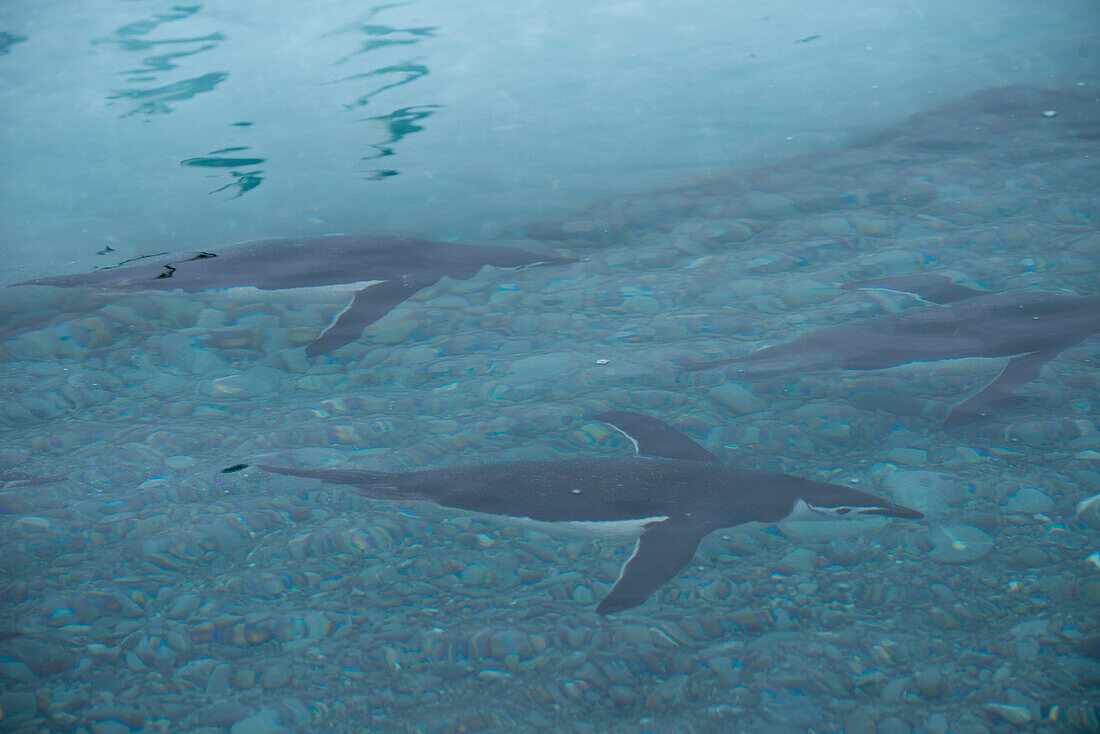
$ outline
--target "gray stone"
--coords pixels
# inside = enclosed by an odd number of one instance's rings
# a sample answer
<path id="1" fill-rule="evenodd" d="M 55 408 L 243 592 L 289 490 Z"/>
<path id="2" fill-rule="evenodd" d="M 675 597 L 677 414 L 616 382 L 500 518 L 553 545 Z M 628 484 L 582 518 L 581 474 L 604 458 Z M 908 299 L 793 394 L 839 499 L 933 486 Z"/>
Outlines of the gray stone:
<path id="1" fill-rule="evenodd" d="M 1036 568 L 1046 566 L 1050 561 L 1050 555 L 1040 548 L 1032 546 L 1028 546 L 1013 553 L 1013 561 L 1021 566 L 1029 568 Z"/>
<path id="2" fill-rule="evenodd" d="M 1025 487 L 1016 491 L 1008 500 L 1005 505 L 1005 509 L 1009 511 L 1029 514 L 1048 513 L 1054 508 L 1054 501 L 1050 496 L 1036 489 Z"/>
<path id="3" fill-rule="evenodd" d="M 100 670 L 92 670 L 88 676 L 88 683 L 91 690 L 97 692 L 116 693 L 124 688 L 125 682 L 115 671 Z"/>
<path id="4" fill-rule="evenodd" d="M 165 459 L 165 464 L 172 469 L 186 469 L 194 466 L 198 461 L 193 457 L 185 455 L 176 455 L 174 456 L 170 456 Z"/>
<path id="5" fill-rule="evenodd" d="M 904 676 L 889 681 L 882 689 L 880 693 L 880 697 L 883 701 L 893 703 L 901 701 L 911 682 L 908 676 Z"/>
<path id="6" fill-rule="evenodd" d="M 1078 483 L 1092 491 L 1100 491 L 1100 471 L 1086 469 L 1075 472 L 1073 476 L 1074 480 Z"/>
<path id="7" fill-rule="evenodd" d="M 526 380 L 551 380 L 562 379 L 578 370 L 582 365 L 586 366 L 592 363 L 594 359 L 584 358 L 576 354 L 552 353 L 554 354 L 537 354 L 517 359 L 508 366 L 508 374 L 512 377 L 521 377 Z"/>
<path id="8" fill-rule="evenodd" d="M 1059 420 L 1041 420 L 1039 421 L 1025 421 L 1011 424 L 1007 431 L 1012 442 L 1030 446 L 1062 445 L 1080 435 L 1079 427 L 1073 421 Z"/>
<path id="9" fill-rule="evenodd" d="M 766 408 L 766 404 L 746 388 L 736 383 L 710 388 L 708 393 L 711 398 L 732 412 L 738 414 L 747 414 L 759 412 Z"/>
<path id="10" fill-rule="evenodd" d="M 11 658 L 22 662 L 28 666 L 36 676 L 46 676 L 72 668 L 76 660 L 73 655 L 56 644 L 44 642 L 27 637 L 18 637 L 8 642 L 7 655 Z"/>
<path id="11" fill-rule="evenodd" d="M 928 460 L 928 456 L 927 451 L 918 448 L 908 447 L 898 447 L 887 450 L 886 458 L 890 461 L 900 464 L 912 466 L 922 466 L 927 464 Z"/>
<path id="12" fill-rule="evenodd" d="M 293 671 L 290 665 L 281 661 L 279 661 L 263 669 L 260 679 L 260 685 L 265 689 L 272 689 L 279 688 L 288 684 L 293 676 Z"/>
<path id="13" fill-rule="evenodd" d="M 195 717 L 196 722 L 205 726 L 213 726 L 226 727 L 240 721 L 248 716 L 249 708 L 237 701 L 228 700 L 212 704 L 199 710 Z"/>
<path id="14" fill-rule="evenodd" d="M 5 692 L 0 694 L 0 709 L 3 713 L 4 720 L 14 720 L 28 718 L 37 713 L 37 703 L 35 695 L 29 692 Z"/>
<path id="15" fill-rule="evenodd" d="M 629 687 L 621 685 L 613 685 L 608 688 L 608 695 L 616 704 L 625 705 L 633 703 L 635 698 L 634 692 Z"/>
<path id="16" fill-rule="evenodd" d="M 232 678 L 232 669 L 229 664 L 223 663 L 218 665 L 213 669 L 205 687 L 206 693 L 213 695 L 217 695 L 228 692 Z"/>
<path id="17" fill-rule="evenodd" d="M 876 729 L 876 734 L 911 734 L 914 728 L 898 717 L 892 716 L 878 722 Z"/>
<path id="18" fill-rule="evenodd" d="M 254 397 L 273 393 L 278 382 L 278 378 L 270 368 L 260 367 L 255 367 L 242 373 L 223 376 L 213 379 L 206 385 L 205 390 L 209 395 L 220 396 Z"/>
<path id="19" fill-rule="evenodd" d="M 621 311 L 649 314 L 656 314 L 661 312 L 662 308 L 660 303 L 657 299 L 650 296 L 638 295 L 624 298 L 620 307 Z"/>
<path id="20" fill-rule="evenodd" d="M 938 668 L 931 667 L 920 670 L 914 674 L 914 682 L 917 688 L 925 699 L 933 699 L 940 695 L 942 683 L 942 674 Z"/>
<path id="21" fill-rule="evenodd" d="M 890 497 L 901 504 L 919 511 L 929 518 L 934 518 L 944 513 L 948 507 L 948 501 L 954 492 L 951 483 L 940 474 L 932 471 L 914 470 L 900 470 L 887 465 L 882 469 L 876 469 L 874 473 L 883 477 L 883 483 Z"/>
<path id="22" fill-rule="evenodd" d="M 1032 716 L 1028 708 L 1020 706 L 996 703 L 988 703 L 984 708 L 988 711 L 996 718 L 1017 726 L 1025 725 L 1031 722 Z"/>
<path id="23" fill-rule="evenodd" d="M 183 619 L 187 617 L 200 606 L 201 600 L 195 594 L 186 593 L 174 599 L 166 614 L 169 619 Z"/>
<path id="24" fill-rule="evenodd" d="M 967 563 L 983 558 L 991 552 L 994 546 L 992 538 L 983 531 L 972 525 L 956 524 L 938 529 L 928 534 L 927 538 L 931 548 L 928 554 L 931 559 L 938 563 L 952 564 Z"/>
<path id="25" fill-rule="evenodd" d="M 280 734 L 287 731 L 286 727 L 279 722 L 277 712 L 270 708 L 264 708 L 254 714 L 238 721 L 230 727 L 230 734 Z"/>
<path id="26" fill-rule="evenodd" d="M 810 575 L 816 568 L 817 554 L 807 549 L 799 548 L 790 552 L 778 561 L 776 565 L 776 569 L 783 573 L 800 574 Z"/>
<path id="27" fill-rule="evenodd" d="M 925 726 L 925 730 L 930 734 L 948 734 L 950 727 L 947 717 L 941 713 L 936 713 L 929 717 Z"/>
<path id="28" fill-rule="evenodd" d="M 118 721 L 110 719 L 99 721 L 91 724 L 91 730 L 92 734 L 132 734 L 132 729 Z"/>
<path id="29" fill-rule="evenodd" d="M 36 677 L 28 665 L 20 661 L 8 659 L 0 659 L 0 676 L 24 682 L 34 680 Z"/>
<path id="30" fill-rule="evenodd" d="M 1095 495 L 1079 502 L 1076 506 L 1075 511 L 1077 519 L 1094 530 L 1100 531 L 1100 495 Z"/>
<path id="31" fill-rule="evenodd" d="M 876 734 L 876 728 L 873 720 L 867 715 L 861 712 L 855 712 L 847 716 L 844 721 L 843 728 L 844 734 Z"/>
<path id="32" fill-rule="evenodd" d="M 851 566 L 859 563 L 862 556 L 862 551 L 860 546 L 848 539 L 834 539 L 827 542 L 823 549 L 823 553 L 828 560 L 842 566 Z"/>
<path id="33" fill-rule="evenodd" d="M 187 381 L 173 375 L 165 374 L 160 374 L 146 381 L 143 385 L 143 389 L 151 395 L 162 398 L 177 397 L 191 392 L 190 385 Z"/>

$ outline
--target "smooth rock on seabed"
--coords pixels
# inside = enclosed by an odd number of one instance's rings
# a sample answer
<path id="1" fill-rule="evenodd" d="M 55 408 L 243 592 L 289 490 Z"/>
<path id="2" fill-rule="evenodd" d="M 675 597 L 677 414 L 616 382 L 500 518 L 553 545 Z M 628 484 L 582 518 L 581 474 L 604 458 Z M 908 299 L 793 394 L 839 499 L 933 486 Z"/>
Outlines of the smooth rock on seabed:
<path id="1" fill-rule="evenodd" d="M 302 350 L 340 304 L 230 303 L 216 293 L 127 295 L 97 310 L 10 338 L 1 353 L 0 469 L 66 479 L 36 486 L 15 478 L 0 489 L 0 616 L 13 636 L 0 640 L 1 724 L 6 731 L 257 733 L 301 731 L 851 732 L 855 734 L 1097 731 L 1100 673 L 1095 657 L 1100 571 L 1084 559 L 1100 545 L 1100 532 L 1074 519 L 1074 504 L 1100 491 L 1100 341 L 1092 339 L 1061 353 L 1026 387 L 1030 398 L 1007 414 L 963 429 L 943 429 L 947 409 L 996 376 L 1004 361 L 976 360 L 911 365 L 886 371 L 818 373 L 739 383 L 721 370 L 680 373 L 675 364 L 734 356 L 810 329 L 914 306 L 908 295 L 840 290 L 850 280 L 932 271 L 993 290 L 1040 288 L 1098 293 L 1100 141 L 1077 116 L 1041 114 L 1067 104 L 1059 95 L 1016 89 L 999 108 L 950 108 L 937 139 L 936 115 L 918 116 L 867 144 L 732 173 L 727 177 L 600 205 L 567 220 L 525 226 L 500 239 L 581 257 L 576 265 L 507 272 L 488 268 L 467 282 L 444 280 L 401 305 L 353 344 L 313 361 Z M 603 619 L 594 612 L 630 547 L 550 535 L 423 505 L 368 501 L 339 486 L 222 467 L 263 457 L 272 463 L 399 470 L 500 459 L 626 455 L 630 442 L 587 416 L 606 409 L 633 409 L 668 420 L 731 463 L 857 486 L 917 507 L 929 516 L 922 522 L 793 523 L 773 529 L 718 531 L 705 540 L 691 566 L 636 610 Z M 56 292 L 12 288 L 0 306 L 11 315 L 57 307 Z M 987 131 L 978 141 L 957 131 L 976 121 Z"/>

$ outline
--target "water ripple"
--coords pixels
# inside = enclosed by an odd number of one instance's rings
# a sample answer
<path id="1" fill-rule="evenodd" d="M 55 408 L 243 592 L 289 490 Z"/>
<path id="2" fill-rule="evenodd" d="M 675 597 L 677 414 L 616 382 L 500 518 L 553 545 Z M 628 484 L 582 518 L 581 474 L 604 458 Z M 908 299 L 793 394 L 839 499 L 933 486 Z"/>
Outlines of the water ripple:
<path id="1" fill-rule="evenodd" d="M 27 38 L 21 35 L 11 33 L 4 31 L 6 32 L 0 32 L 0 55 L 5 55 L 10 53 L 11 47 L 19 43 L 25 42 Z"/>
<path id="2" fill-rule="evenodd" d="M 212 152 L 205 156 L 185 159 L 179 163 L 183 166 L 212 169 L 242 169 L 256 166 L 263 163 L 266 159 L 257 157 L 225 156 L 226 153 L 235 153 L 248 150 L 248 146 L 239 146 L 220 149 Z M 230 170 L 229 174 L 235 179 L 210 193 L 216 193 L 228 190 L 236 190 L 236 194 L 232 198 L 237 198 L 260 185 L 263 181 L 262 170 L 247 171 L 243 170 Z M 243 125 L 237 122 L 237 126 Z"/>
<path id="3" fill-rule="evenodd" d="M 344 106 L 349 111 L 374 103 L 379 96 L 410 84 L 428 75 L 431 71 L 423 59 L 411 58 L 345 76 L 329 84 L 353 83 L 365 87 L 364 91 Z M 373 133 L 374 140 L 368 144 L 372 151 L 360 160 L 369 161 L 396 155 L 394 145 L 408 135 L 423 130 L 424 126 L 417 123 L 432 115 L 441 105 L 422 104 L 397 107 L 390 112 L 360 119 Z M 381 5 L 371 9 L 365 21 L 341 32 L 352 32 L 365 36 L 358 49 L 337 61 L 335 65 L 343 65 L 363 55 L 397 47 L 411 47 L 435 36 L 437 28 L 433 26 L 399 28 L 374 22 L 376 14 L 394 6 Z M 377 168 L 364 171 L 363 178 L 370 181 L 379 181 L 399 175 L 400 171 L 394 168 Z"/>
<path id="4" fill-rule="evenodd" d="M 152 54 L 143 58 L 140 67 L 117 72 L 132 83 L 143 84 L 159 82 L 165 74 L 180 67 L 176 60 L 197 55 L 213 49 L 227 37 L 218 31 L 202 35 L 155 39 L 144 38 L 165 24 L 194 18 L 202 6 L 196 6 L 174 6 L 170 11 L 155 13 L 149 18 L 123 25 L 106 38 L 93 41 L 94 45 L 112 45 L 127 53 L 143 53 L 167 47 L 179 47 L 176 51 Z M 228 78 L 228 72 L 211 72 L 202 75 L 157 86 L 142 86 L 113 91 L 107 98 L 111 100 L 122 99 L 135 101 L 135 107 L 121 116 L 165 114 L 173 111 L 172 103 L 180 102 L 209 91 Z"/>

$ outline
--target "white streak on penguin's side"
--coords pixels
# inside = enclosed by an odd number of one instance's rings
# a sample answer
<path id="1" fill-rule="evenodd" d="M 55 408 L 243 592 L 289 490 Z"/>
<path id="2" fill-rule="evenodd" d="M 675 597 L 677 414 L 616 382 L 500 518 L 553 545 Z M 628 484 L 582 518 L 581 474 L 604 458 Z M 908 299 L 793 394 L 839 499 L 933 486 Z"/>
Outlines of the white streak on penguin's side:
<path id="1" fill-rule="evenodd" d="M 918 519 L 920 512 L 851 488 L 770 472 L 735 469 L 721 463 L 714 455 L 671 426 L 659 420 L 632 412 L 614 411 L 594 416 L 630 436 L 642 458 L 590 458 L 501 462 L 459 466 L 400 473 L 385 473 L 355 470 L 312 470 L 260 465 L 266 471 L 356 486 L 365 497 L 390 500 L 425 501 L 470 512 L 499 516 L 503 522 L 554 526 L 565 532 L 588 530 L 610 536 L 634 535 L 638 540 L 606 597 L 597 605 L 597 613 L 610 614 L 637 606 L 689 564 L 701 539 L 714 530 L 750 523 L 774 523 L 796 516 L 858 517 L 868 515 Z"/>

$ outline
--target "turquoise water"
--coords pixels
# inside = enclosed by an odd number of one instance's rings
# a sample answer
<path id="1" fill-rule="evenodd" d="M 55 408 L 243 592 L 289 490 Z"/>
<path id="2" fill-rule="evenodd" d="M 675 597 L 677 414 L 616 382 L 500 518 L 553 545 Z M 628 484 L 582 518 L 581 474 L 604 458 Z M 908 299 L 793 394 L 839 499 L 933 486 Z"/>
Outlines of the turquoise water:
<path id="1" fill-rule="evenodd" d="M 81 273 L 160 253 L 215 253 L 256 238 L 387 232 L 445 242 L 514 247 L 567 262 L 438 279 L 407 295 L 348 344 L 314 357 L 305 351 L 347 303 L 347 291 L 6 287 L 0 295 L 0 530 L 0 704 L 3 730 L 96 732 L 459 731 L 934 732 L 1097 731 L 1100 520 L 1088 498 L 1100 493 L 1100 343 L 1092 334 L 1059 345 L 993 414 L 961 426 L 944 425 L 952 409 L 993 381 L 1016 352 L 965 360 L 957 349 L 884 369 L 834 365 L 750 375 L 733 364 L 689 372 L 682 366 L 739 357 L 828 328 L 938 309 L 963 323 L 962 301 L 937 307 L 898 291 L 844 288 L 862 280 L 934 273 L 981 292 L 1099 294 L 1097 11 L 1088 3 L 771 5 L 736 10 L 719 3 L 505 4 L 102 3 L 8 3 L 0 12 L 4 155 L 1 283 Z M 630 457 L 632 442 L 592 417 L 605 410 L 630 410 L 669 422 L 735 469 L 763 469 L 861 489 L 924 512 L 924 520 L 872 519 L 723 528 L 705 537 L 689 566 L 638 607 L 605 618 L 595 612 L 631 551 L 631 541 L 554 532 L 427 504 L 366 499 L 340 486 L 261 472 L 254 463 L 396 472 L 506 460 Z"/>

